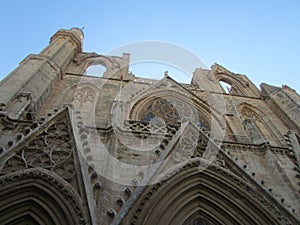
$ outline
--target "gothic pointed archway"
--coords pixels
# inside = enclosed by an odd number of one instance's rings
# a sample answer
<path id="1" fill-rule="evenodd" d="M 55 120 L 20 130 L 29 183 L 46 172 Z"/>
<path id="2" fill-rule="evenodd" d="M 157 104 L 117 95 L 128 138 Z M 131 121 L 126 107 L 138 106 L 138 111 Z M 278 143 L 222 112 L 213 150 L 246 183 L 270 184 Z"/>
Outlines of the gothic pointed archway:
<path id="1" fill-rule="evenodd" d="M 37 225 L 71 225 L 88 224 L 88 222 L 80 201 L 73 192 L 69 184 L 68 184 L 58 177 L 41 168 L 37 168 L 20 171 L 2 176 L 0 180 L 0 209 L 1 213 L 0 218 L 0 224 L 5 225 L 15 225 L 20 224 Z"/>
<path id="2" fill-rule="evenodd" d="M 199 161 L 192 160 L 178 171 L 162 182 L 152 186 L 147 187 L 144 192 L 128 214 L 124 219 L 122 224 L 141 225 L 150 225 L 154 224 L 161 225 L 196 225 L 239 224 L 246 225 L 277 224 L 298 224 L 280 205 L 258 187 L 254 184 L 250 184 L 246 181 L 221 168 L 216 165 L 211 165 L 204 171 L 199 170 Z"/>

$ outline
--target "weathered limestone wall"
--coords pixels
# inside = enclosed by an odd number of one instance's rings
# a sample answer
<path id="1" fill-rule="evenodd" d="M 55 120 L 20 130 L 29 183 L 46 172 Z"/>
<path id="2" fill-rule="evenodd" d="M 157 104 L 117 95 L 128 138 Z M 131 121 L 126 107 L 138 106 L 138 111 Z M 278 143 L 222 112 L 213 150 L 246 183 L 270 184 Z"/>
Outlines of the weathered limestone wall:
<path id="1" fill-rule="evenodd" d="M 78 131 L 77 143 L 81 143 L 83 161 L 81 163 L 85 183 L 90 200 L 89 206 L 92 216 L 98 224 L 110 224 L 118 214 L 124 211 L 123 205 L 128 201 L 127 209 L 134 205 L 133 192 L 137 195 L 138 185 L 143 179 L 144 174 L 138 171 L 132 176 L 130 184 L 118 183 L 105 178 L 116 176 L 125 180 L 130 170 L 119 170 L 119 163 L 136 166 L 149 166 L 164 154 L 171 153 L 177 158 L 176 151 L 185 152 L 187 158 L 203 156 L 198 147 L 192 154 L 186 152 L 190 147 L 193 151 L 193 134 L 214 137 L 212 127 L 218 127 L 214 131 L 225 131 L 225 137 L 212 138 L 244 173 L 244 177 L 250 177 L 289 211 L 300 219 L 299 203 L 300 151 L 299 147 L 300 117 L 300 96 L 289 87 L 277 88 L 263 84 L 261 93 L 245 75 L 232 73 L 218 64 L 213 65 L 211 70 L 196 69 L 191 84 L 180 84 L 168 77 L 157 80 L 136 77 L 129 71 L 129 53 L 121 56 L 105 56 L 94 53 L 82 53 L 83 34 L 79 29 L 59 30 L 51 39 L 50 45 L 37 55 L 30 55 L 21 62 L 20 66 L 0 82 L 0 101 L 1 105 L 0 124 L 0 143 L 2 153 L 11 147 L 16 139 L 22 140 L 23 135 L 16 135 L 19 131 L 32 132 L 25 126 L 40 124 L 32 120 L 45 121 L 55 111 L 61 110 L 67 105 L 75 116 L 70 120 L 81 120 L 73 126 L 74 135 Z M 161 116 L 155 122 L 163 120 L 163 126 L 147 121 L 135 121 L 141 119 L 140 115 L 148 110 L 152 103 L 160 98 L 178 99 L 173 105 L 169 103 L 169 107 L 159 106 L 157 114 Z M 171 113 L 175 114 L 181 103 L 184 112 L 197 112 L 201 121 L 196 125 L 193 115 L 184 119 L 190 118 L 191 122 L 183 121 L 171 125 L 164 123 Z M 108 68 L 103 78 L 82 75 L 89 65 L 100 64 Z M 199 123 L 212 118 L 217 121 L 206 128 Z M 231 88 L 227 94 L 220 84 L 220 80 L 230 84 Z M 218 165 L 227 169 L 226 160 L 218 155 Z M 211 98 L 220 99 L 220 102 L 210 102 Z M 216 107 L 218 103 L 225 104 L 220 108 Z M 235 167 L 230 173 L 238 171 Z M 189 129 L 180 129 L 183 125 Z M 29 111 L 31 116 L 26 117 Z M 189 133 L 188 139 L 184 136 Z M 89 168 L 85 172 L 85 166 Z"/>
<path id="2" fill-rule="evenodd" d="M 38 55 L 29 55 L 26 59 L 22 61 L 19 67 L 0 82 L 0 103 L 8 108 L 7 110 L 12 118 L 20 118 L 21 114 L 20 112 L 30 105 L 33 112 L 38 111 L 42 104 L 47 98 L 55 84 L 62 78 L 62 72 L 72 60 L 77 53 L 81 51 L 81 46 L 82 36 L 80 36 L 81 32 L 77 29 L 73 29 L 69 30 L 59 30 L 52 38 L 49 46 Z M 21 106 L 16 106 L 16 101 L 19 96 L 24 94 L 28 94 L 28 101 L 24 102 Z"/>

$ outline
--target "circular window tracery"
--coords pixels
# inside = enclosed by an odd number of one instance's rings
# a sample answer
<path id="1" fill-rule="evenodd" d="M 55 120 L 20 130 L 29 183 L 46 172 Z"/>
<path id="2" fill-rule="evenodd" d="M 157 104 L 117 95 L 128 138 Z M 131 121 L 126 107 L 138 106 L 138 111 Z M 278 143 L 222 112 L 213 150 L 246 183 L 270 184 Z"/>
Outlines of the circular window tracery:
<path id="1" fill-rule="evenodd" d="M 156 98 L 156 99 L 152 101 L 149 105 L 145 107 L 145 110 L 141 113 L 140 120 L 144 122 L 149 122 L 159 124 L 169 124 L 173 125 L 179 122 L 181 122 L 189 120 L 195 122 L 193 123 L 198 123 L 199 121 L 197 117 L 197 112 L 193 108 L 183 101 L 177 99 L 171 98 Z"/>

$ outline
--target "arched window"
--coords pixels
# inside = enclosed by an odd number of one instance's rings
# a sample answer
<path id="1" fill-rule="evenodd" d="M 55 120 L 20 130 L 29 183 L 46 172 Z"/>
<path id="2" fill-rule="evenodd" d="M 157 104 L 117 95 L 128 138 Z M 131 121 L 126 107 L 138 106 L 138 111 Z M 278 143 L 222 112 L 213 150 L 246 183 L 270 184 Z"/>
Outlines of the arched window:
<path id="1" fill-rule="evenodd" d="M 246 117 L 243 121 L 244 130 L 245 129 L 253 142 L 256 143 L 263 140 L 263 137 L 257 126 L 254 121 L 250 118 Z"/>
<path id="2" fill-rule="evenodd" d="M 246 77 L 242 75 L 233 73 L 221 66 L 216 64 L 212 69 L 215 75 L 215 77 L 219 84 L 222 88 L 224 91 L 224 93 L 235 95 L 244 96 L 248 96 L 248 94 L 252 93 L 252 91 L 250 92 L 249 86 L 249 82 L 248 82 Z"/>
<path id="3" fill-rule="evenodd" d="M 159 97 L 154 99 L 145 105 L 139 116 L 138 120 L 145 122 L 149 122 L 157 124 L 168 124 L 173 125 L 177 123 L 181 123 L 183 122 L 190 121 L 203 128 L 208 129 L 209 127 L 209 123 L 206 118 L 201 118 L 204 116 L 189 104 L 183 101 L 172 96 L 166 96 L 164 97 Z"/>
<path id="4" fill-rule="evenodd" d="M 274 138 L 267 124 L 263 119 L 262 117 L 263 113 L 259 110 L 255 110 L 255 108 L 249 106 L 245 106 L 241 108 L 241 117 L 244 128 L 247 132 L 250 138 L 253 142 L 253 143 L 257 143 L 268 140 L 271 144 L 273 142 Z"/>
<path id="5" fill-rule="evenodd" d="M 0 177 L 1 186 L 0 187 L 0 200 L 3 204 L 1 207 L 1 217 L 0 215 L 1 224 L 12 225 L 20 224 L 37 225 L 76 224 L 89 224 L 85 217 L 85 213 L 81 205 L 81 201 L 72 189 L 66 185 L 64 181 L 54 174 L 47 171 L 41 168 L 32 168 L 5 175 Z"/>
<path id="6" fill-rule="evenodd" d="M 180 119 L 180 115 L 179 114 L 174 106 L 171 101 L 169 101 L 166 99 L 162 98 L 158 98 L 150 104 L 146 110 L 144 115 L 142 117 L 142 121 L 149 122 L 161 123 L 162 122 L 169 124 L 173 124 L 177 123 Z"/>
<path id="7" fill-rule="evenodd" d="M 84 74 L 87 75 L 101 77 L 103 77 L 105 72 L 106 72 L 106 67 L 104 67 L 104 66 L 100 64 L 95 64 L 97 65 L 92 65 L 87 68 Z"/>
<path id="8" fill-rule="evenodd" d="M 220 80 L 219 83 L 225 93 L 228 94 L 231 92 L 232 86 L 232 85 L 222 80 Z"/>

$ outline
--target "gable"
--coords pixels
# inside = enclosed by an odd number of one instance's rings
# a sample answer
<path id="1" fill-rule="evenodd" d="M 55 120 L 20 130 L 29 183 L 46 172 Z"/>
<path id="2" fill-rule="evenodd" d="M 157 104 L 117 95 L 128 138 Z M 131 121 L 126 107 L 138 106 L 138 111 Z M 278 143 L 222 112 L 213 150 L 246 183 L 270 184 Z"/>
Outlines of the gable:
<path id="1" fill-rule="evenodd" d="M 207 219 L 212 224 L 299 224 L 298 220 L 280 204 L 261 186 L 248 174 L 227 154 L 221 149 L 202 131 L 192 123 L 186 123 L 177 132 L 174 136 L 175 140 L 170 141 L 161 151 L 161 156 L 154 162 L 157 165 L 155 173 L 146 174 L 145 177 L 152 176 L 148 186 L 136 188 L 131 195 L 132 196 L 125 204 L 122 210 L 117 214 L 113 224 L 118 224 L 123 220 L 122 224 L 184 224 L 189 219 L 179 212 L 184 211 L 189 212 L 196 209 L 190 216 L 196 220 Z"/>
<path id="2" fill-rule="evenodd" d="M 211 224 L 247 224 L 251 225 L 256 224 L 300 224 L 292 215 L 269 196 L 262 192 L 251 184 L 247 184 L 237 176 L 226 172 L 213 165 L 203 171 L 199 172 L 199 160 L 194 159 L 178 170 L 175 174 L 171 175 L 165 180 L 152 186 L 146 187 L 143 193 L 132 208 L 132 209 L 124 219 L 121 224 L 170 224 L 186 224 L 191 217 L 196 220 L 206 219 Z"/>
<path id="3" fill-rule="evenodd" d="M 45 173 L 53 178 L 46 178 L 45 182 L 54 181 L 53 185 L 59 183 L 61 188 L 65 187 L 75 198 L 82 211 L 84 220 L 88 221 L 89 218 L 87 209 L 82 209 L 81 204 L 86 202 L 86 198 L 84 188 L 75 141 L 72 130 L 68 109 L 66 108 L 42 123 L 42 121 L 31 128 L 27 127 L 18 134 L 14 144 L 1 155 L 0 160 L 0 180 L 5 179 L 11 175 L 20 176 L 28 171 L 41 171 L 37 173 L 37 177 L 41 176 Z M 2 182 L 1 185 L 3 187 L 8 183 Z M 15 180 L 15 185 L 18 185 L 19 180 Z M 69 201 L 66 199 L 62 199 L 62 201 Z M 26 186 L 26 180 L 24 184 Z"/>

